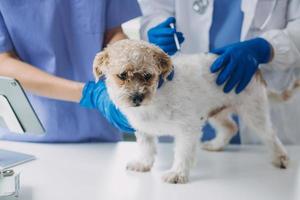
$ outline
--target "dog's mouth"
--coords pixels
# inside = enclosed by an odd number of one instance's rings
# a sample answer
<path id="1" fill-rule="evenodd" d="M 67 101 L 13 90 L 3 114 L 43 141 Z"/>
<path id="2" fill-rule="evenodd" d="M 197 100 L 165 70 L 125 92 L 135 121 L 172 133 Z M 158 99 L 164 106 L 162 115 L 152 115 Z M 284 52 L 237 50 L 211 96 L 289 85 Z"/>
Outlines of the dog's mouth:
<path id="1" fill-rule="evenodd" d="M 133 105 L 133 107 L 137 107 L 141 106 L 141 103 L 137 103 Z"/>
<path id="2" fill-rule="evenodd" d="M 148 91 L 142 93 L 140 92 L 136 92 L 130 95 L 126 100 L 126 106 L 129 107 L 134 107 L 134 108 L 138 107 L 147 106 L 151 104 L 152 100 L 152 96 L 150 92 Z"/>
<path id="3" fill-rule="evenodd" d="M 116 102 L 117 106 L 125 108 L 135 108 L 145 106 L 147 106 L 151 104 L 153 98 L 153 94 L 152 92 L 148 90 L 143 90 L 145 91 L 138 91 L 130 92 L 128 91 L 122 95 L 119 95 L 119 96 Z"/>

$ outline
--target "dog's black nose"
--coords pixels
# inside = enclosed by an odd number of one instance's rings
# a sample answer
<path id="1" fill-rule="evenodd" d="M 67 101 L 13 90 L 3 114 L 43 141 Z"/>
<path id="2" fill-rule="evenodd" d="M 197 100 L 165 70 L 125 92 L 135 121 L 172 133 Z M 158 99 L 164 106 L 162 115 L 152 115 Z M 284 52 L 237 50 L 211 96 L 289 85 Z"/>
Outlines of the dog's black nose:
<path id="1" fill-rule="evenodd" d="M 135 105 L 138 106 L 140 105 L 144 98 L 144 94 L 139 93 L 136 93 L 132 96 L 132 100 Z"/>

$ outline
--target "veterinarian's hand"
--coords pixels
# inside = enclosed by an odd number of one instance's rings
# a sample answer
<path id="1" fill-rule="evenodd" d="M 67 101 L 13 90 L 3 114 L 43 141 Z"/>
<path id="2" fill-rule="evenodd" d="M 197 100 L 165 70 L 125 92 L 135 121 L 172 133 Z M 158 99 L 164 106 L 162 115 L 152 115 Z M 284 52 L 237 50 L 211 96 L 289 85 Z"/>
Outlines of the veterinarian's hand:
<path id="1" fill-rule="evenodd" d="M 147 34 L 148 34 L 148 38 L 149 42 L 154 44 L 158 46 L 162 49 L 169 55 L 174 55 L 177 51 L 176 42 L 175 44 L 174 36 L 175 32 L 177 36 L 180 44 L 184 41 L 184 38 L 182 33 L 181 32 L 177 32 L 175 27 L 173 30 L 170 26 L 171 22 L 175 24 L 176 21 L 174 17 L 169 17 L 169 18 L 160 24 L 150 29 Z"/>
<path id="2" fill-rule="evenodd" d="M 250 40 L 229 45 L 219 49 L 214 50 L 211 52 L 220 55 L 212 65 L 210 69 L 212 73 L 220 72 L 217 78 L 216 83 L 219 85 L 223 85 L 226 81 L 223 91 L 228 94 L 235 86 L 235 91 L 237 94 L 244 90 L 257 70 L 259 65 L 260 64 L 269 62 L 271 60 L 272 50 L 272 46 L 264 39 L 260 38 L 256 38 Z"/>
<path id="3" fill-rule="evenodd" d="M 116 108 L 112 101 L 110 99 L 108 94 L 107 89 L 103 80 L 100 80 L 96 83 L 92 81 L 91 81 L 87 83 L 86 84 L 83 90 L 82 98 L 80 102 L 80 105 L 86 108 L 89 108 L 96 109 L 113 125 L 121 131 L 124 132 L 131 133 L 135 132 L 135 131 L 128 122 L 126 118 L 121 112 L 120 110 Z"/>

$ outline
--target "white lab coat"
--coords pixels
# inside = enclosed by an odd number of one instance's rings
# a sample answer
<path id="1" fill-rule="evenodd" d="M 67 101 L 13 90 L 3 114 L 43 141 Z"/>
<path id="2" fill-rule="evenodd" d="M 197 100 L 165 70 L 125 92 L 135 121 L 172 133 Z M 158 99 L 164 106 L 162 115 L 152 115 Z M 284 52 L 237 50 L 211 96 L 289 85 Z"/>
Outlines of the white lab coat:
<path id="1" fill-rule="evenodd" d="M 282 91 L 290 85 L 294 79 L 299 78 L 300 72 L 300 0 L 278 0 L 271 18 L 263 30 L 259 29 L 266 20 L 272 10 L 272 5 L 277 0 L 242 0 L 242 10 L 244 13 L 244 19 L 241 34 L 241 41 L 259 36 L 264 38 L 271 43 L 274 49 L 274 58 L 270 63 L 260 66 L 268 85 L 268 88 L 279 92 Z M 195 0 L 139 0 L 143 15 L 141 22 L 141 38 L 147 40 L 147 31 L 154 26 L 160 23 L 170 16 L 174 16 L 177 20 L 176 24 L 177 30 L 183 33 L 185 37 L 185 41 L 182 45 L 182 53 L 195 53 L 209 50 L 209 31 L 212 23 L 213 7 L 214 0 L 209 0 L 209 4 L 204 14 L 200 15 L 193 10 L 192 6 Z M 272 120 L 280 138 L 286 144 L 300 144 L 300 91 L 292 99 L 284 103 L 276 103 L 271 100 L 271 108 Z M 243 143 L 257 143 L 261 140 L 241 123 L 240 132 L 241 130 L 241 138 Z"/>

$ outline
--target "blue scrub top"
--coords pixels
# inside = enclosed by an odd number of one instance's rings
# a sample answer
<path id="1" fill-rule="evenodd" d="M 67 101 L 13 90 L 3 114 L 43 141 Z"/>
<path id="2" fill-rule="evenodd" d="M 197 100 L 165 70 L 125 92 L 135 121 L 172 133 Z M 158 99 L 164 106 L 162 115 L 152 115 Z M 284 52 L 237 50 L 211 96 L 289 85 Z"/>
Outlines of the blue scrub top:
<path id="1" fill-rule="evenodd" d="M 102 49 L 104 32 L 108 29 L 119 26 L 124 22 L 136 17 L 140 15 L 140 10 L 136 0 L 1 0 L 0 5 L 0 52 L 14 51 L 19 57 L 23 61 L 53 75 L 68 79 L 82 82 L 86 82 L 93 79 L 92 70 L 92 64 L 95 54 Z M 122 138 L 120 133 L 105 120 L 97 111 L 81 108 L 78 104 L 74 103 L 59 101 L 28 94 L 30 100 L 48 133 L 43 136 L 9 134 L 6 130 L 1 129 L 0 133 L 6 133 L 0 138 L 12 140 L 42 142 L 76 142 L 99 141 L 118 141 Z"/>
<path id="2" fill-rule="evenodd" d="M 214 7 L 212 20 L 212 24 L 210 30 L 210 50 L 223 47 L 230 44 L 235 43 L 240 41 L 240 38 L 243 21 L 243 13 L 241 10 L 241 0 L 214 0 Z"/>

